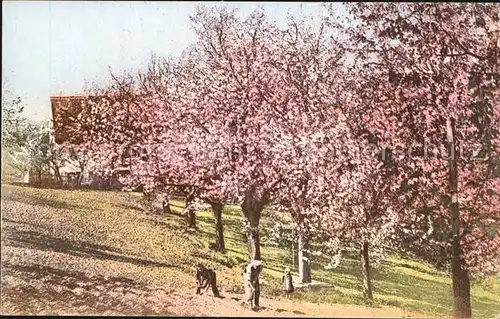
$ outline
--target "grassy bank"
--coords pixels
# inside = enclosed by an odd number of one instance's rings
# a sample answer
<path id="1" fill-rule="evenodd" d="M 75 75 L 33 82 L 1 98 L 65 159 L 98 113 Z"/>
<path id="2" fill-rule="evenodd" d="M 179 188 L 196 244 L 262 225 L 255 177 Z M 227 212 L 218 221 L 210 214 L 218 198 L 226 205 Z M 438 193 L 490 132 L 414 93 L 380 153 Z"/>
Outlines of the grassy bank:
<path id="1" fill-rule="evenodd" d="M 237 206 L 225 206 L 223 214 L 227 253 L 223 255 L 209 250 L 207 245 L 214 240 L 214 219 L 210 211 L 200 211 L 196 217 L 201 231 L 197 233 L 185 232 L 183 219 L 180 215 L 183 208 L 183 202 L 172 202 L 173 215 L 161 215 L 158 204 L 148 214 L 141 208 L 141 194 L 121 192 L 41 189 L 3 184 L 2 189 L 2 228 L 14 227 L 16 223 L 28 223 L 30 231 L 13 231 L 7 239 L 15 249 L 24 247 L 53 253 L 52 259 L 37 260 L 37 254 L 33 255 L 31 264 L 42 263 L 59 267 L 64 262 L 61 256 L 68 255 L 78 257 L 64 265 L 68 271 L 82 271 L 111 276 L 125 276 L 141 282 L 178 289 L 193 288 L 193 274 L 196 263 L 201 262 L 216 269 L 222 291 L 241 292 L 241 270 L 247 259 L 247 249 L 245 237 L 241 232 L 241 212 Z M 370 307 L 391 306 L 419 312 L 426 315 L 443 317 L 449 315 L 451 307 L 451 280 L 448 275 L 419 262 L 393 255 L 373 271 L 374 287 L 374 301 L 370 303 Z M 364 305 L 360 277 L 361 270 L 357 259 L 344 258 L 336 269 L 324 270 L 326 260 L 316 257 L 312 262 L 313 279 L 335 285 L 335 290 L 301 291 L 294 294 L 293 298 L 318 303 L 355 304 Z M 262 258 L 265 264 L 262 287 L 265 296 L 277 295 L 280 291 L 280 280 L 283 269 L 292 265 L 291 249 L 269 246 L 262 245 Z M 500 310 L 500 282 L 497 277 L 481 282 L 472 282 L 472 305 L 475 318 L 494 318 Z M 2 268 L 14 267 L 10 261 L 14 253 L 2 251 Z M 16 204 L 26 204 L 35 209 L 17 208 Z M 264 213 L 262 221 L 264 225 L 271 222 Z M 6 212 L 3 207 L 8 201 L 9 205 Z"/>

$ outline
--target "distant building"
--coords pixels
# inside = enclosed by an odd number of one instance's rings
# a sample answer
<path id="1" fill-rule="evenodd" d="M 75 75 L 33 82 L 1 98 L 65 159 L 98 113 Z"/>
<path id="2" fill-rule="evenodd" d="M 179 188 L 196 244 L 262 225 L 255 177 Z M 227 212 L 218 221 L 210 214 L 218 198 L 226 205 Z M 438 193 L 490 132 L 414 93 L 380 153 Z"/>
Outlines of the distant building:
<path id="1" fill-rule="evenodd" d="M 65 142 L 69 142 L 72 144 L 81 144 L 84 140 L 84 133 L 81 126 L 81 120 L 87 110 L 85 103 L 85 97 L 76 95 L 68 96 L 63 96 L 50 96 L 53 127 L 53 138 L 55 143 L 60 144 Z"/>
<path id="2" fill-rule="evenodd" d="M 80 145 L 85 139 L 86 131 L 82 124 L 82 120 L 89 110 L 85 102 L 85 97 L 78 95 L 71 95 L 67 96 L 59 95 L 57 96 L 50 96 L 52 116 L 52 123 L 51 142 L 60 145 L 66 142 L 71 145 Z M 89 171 L 87 167 L 82 168 L 77 160 L 69 161 L 59 168 L 60 177 L 64 185 L 66 186 L 119 189 L 123 187 L 116 176 L 109 178 L 104 178 L 99 175 Z M 47 180 L 54 182 L 56 173 L 53 170 Z M 117 173 L 123 173 L 123 169 L 117 171 Z"/>

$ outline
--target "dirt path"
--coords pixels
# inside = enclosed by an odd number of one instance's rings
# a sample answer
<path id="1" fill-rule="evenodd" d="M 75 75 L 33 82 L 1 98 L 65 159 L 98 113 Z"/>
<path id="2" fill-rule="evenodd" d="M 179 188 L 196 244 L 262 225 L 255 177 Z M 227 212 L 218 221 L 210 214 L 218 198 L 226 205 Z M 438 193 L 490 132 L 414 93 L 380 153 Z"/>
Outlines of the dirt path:
<path id="1" fill-rule="evenodd" d="M 2 276 L 2 314 L 41 315 L 167 315 L 196 316 L 261 316 L 265 317 L 278 316 L 322 316 L 345 317 L 402 317 L 419 316 L 393 308 L 372 308 L 347 305 L 313 304 L 308 302 L 262 298 L 261 303 L 262 307 L 257 313 L 242 305 L 239 295 L 227 294 L 221 299 L 208 295 L 196 295 L 188 291 L 177 291 L 134 282 L 125 278 L 98 276 L 87 277 L 84 273 L 69 273 L 49 267 L 43 267 L 38 265 L 16 266 L 4 262 Z"/>
<path id="2" fill-rule="evenodd" d="M 280 316 L 287 317 L 316 316 L 351 317 L 422 317 L 417 315 L 390 308 L 367 308 L 358 306 L 342 305 L 320 305 L 304 302 L 280 301 L 263 298 L 261 302 L 262 308 L 256 312 L 245 307 L 237 300 L 240 296 L 227 296 L 223 299 L 214 298 L 210 295 L 204 296 L 189 295 L 184 293 L 159 289 L 123 289 L 115 288 L 106 291 L 106 285 L 95 286 L 93 291 L 85 291 L 84 287 L 78 286 L 71 291 L 63 291 L 57 292 L 46 287 L 40 288 L 33 285 L 22 285 L 24 286 L 4 287 L 2 294 L 2 314 L 43 315 L 156 315 L 205 316 L 226 316 L 249 317 L 255 316 L 270 317 Z"/>
<path id="3" fill-rule="evenodd" d="M 388 308 L 369 308 L 357 306 L 344 305 L 314 304 L 300 301 L 282 300 L 273 300 L 265 298 L 261 300 L 262 309 L 256 312 L 245 307 L 238 301 L 230 298 L 238 298 L 241 296 L 229 296 L 225 299 L 215 299 L 210 296 L 183 296 L 181 300 L 191 300 L 193 307 L 199 308 L 194 314 L 180 306 L 170 308 L 171 312 L 187 315 L 226 316 L 240 316 L 247 317 L 252 316 L 273 317 L 277 316 L 290 317 L 316 316 L 343 317 L 351 317 L 355 318 L 364 317 L 420 317 L 416 314 L 413 314 L 396 309 Z"/>

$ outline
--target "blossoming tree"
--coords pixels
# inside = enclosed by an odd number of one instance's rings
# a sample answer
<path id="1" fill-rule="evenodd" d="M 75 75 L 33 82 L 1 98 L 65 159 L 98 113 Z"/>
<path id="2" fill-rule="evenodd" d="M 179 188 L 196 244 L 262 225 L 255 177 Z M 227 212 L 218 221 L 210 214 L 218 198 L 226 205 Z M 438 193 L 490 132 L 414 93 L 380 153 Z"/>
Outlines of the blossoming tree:
<path id="1" fill-rule="evenodd" d="M 416 192 L 419 198 L 412 203 L 413 214 L 402 216 L 402 224 L 418 246 L 439 247 L 443 262 L 449 263 L 453 282 L 453 316 L 459 318 L 471 318 L 469 275 L 498 264 L 500 239 L 493 229 L 499 219 L 498 130 L 499 126 L 498 97 L 498 31 L 493 30 L 499 20 L 498 13 L 489 5 L 451 4 L 395 4 L 350 4 L 350 12 L 358 23 L 349 30 L 358 68 L 360 105 L 358 109 L 363 115 L 368 131 L 393 150 L 402 146 L 405 153 L 395 156 L 401 169 L 400 182 Z M 431 145 L 444 150 L 444 156 L 429 155 L 428 149 Z"/>

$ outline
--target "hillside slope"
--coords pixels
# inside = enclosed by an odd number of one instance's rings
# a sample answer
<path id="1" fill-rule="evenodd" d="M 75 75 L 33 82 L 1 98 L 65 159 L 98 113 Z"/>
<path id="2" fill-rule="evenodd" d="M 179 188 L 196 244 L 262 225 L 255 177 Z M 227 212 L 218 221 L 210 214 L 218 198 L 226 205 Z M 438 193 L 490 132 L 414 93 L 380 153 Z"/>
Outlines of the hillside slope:
<path id="1" fill-rule="evenodd" d="M 451 286 L 447 276 L 421 263 L 393 256 L 374 271 L 375 301 L 368 307 L 363 305 L 357 260 L 344 259 L 338 268 L 331 270 L 323 269 L 324 260 L 316 259 L 312 266 L 314 279 L 335 285 L 335 290 L 299 291 L 293 296 L 294 300 L 283 300 L 278 297 L 281 271 L 291 264 L 291 252 L 282 248 L 263 246 L 262 253 L 264 262 L 262 311 L 252 312 L 241 305 L 241 270 L 247 259 L 245 237 L 241 233 L 240 212 L 234 207 L 226 207 L 224 215 L 227 255 L 211 252 L 207 247 L 214 239 L 213 218 L 209 212 L 199 212 L 198 219 L 201 233 L 184 233 L 182 217 L 178 215 L 161 216 L 154 210 L 148 214 L 140 208 L 140 195 L 122 192 L 40 189 L 9 185 L 2 185 L 2 297 L 2 314 L 162 315 L 255 316 L 328 316 L 347 317 L 446 316 L 451 308 Z M 500 308 L 500 286 L 497 279 L 473 285 L 473 310 L 476 318 L 493 318 Z M 197 262 L 201 262 L 217 270 L 218 282 L 224 299 L 194 295 L 194 268 Z M 182 211 L 182 203 L 176 202 L 172 208 L 177 212 Z"/>

